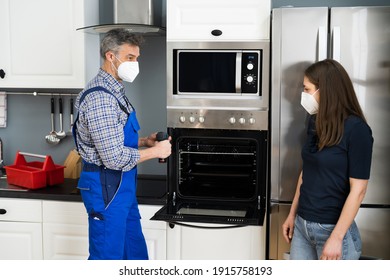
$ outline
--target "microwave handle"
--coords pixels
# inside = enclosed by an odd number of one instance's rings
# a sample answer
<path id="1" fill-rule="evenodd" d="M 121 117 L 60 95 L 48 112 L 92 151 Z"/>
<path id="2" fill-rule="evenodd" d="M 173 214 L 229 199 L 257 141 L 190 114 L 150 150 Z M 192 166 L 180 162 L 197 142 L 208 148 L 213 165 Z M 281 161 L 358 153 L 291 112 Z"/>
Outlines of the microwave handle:
<path id="1" fill-rule="evenodd" d="M 236 93 L 241 93 L 241 87 L 242 69 L 242 54 L 241 52 L 237 52 L 236 55 L 236 70 L 235 85 Z"/>

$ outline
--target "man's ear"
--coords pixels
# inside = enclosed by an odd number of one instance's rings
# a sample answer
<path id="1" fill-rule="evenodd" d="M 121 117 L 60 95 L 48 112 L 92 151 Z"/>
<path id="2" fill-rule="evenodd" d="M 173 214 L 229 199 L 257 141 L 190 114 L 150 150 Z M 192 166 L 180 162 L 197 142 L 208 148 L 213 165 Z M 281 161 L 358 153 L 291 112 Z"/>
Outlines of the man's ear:
<path id="1" fill-rule="evenodd" d="M 115 58 L 114 54 L 110 51 L 108 51 L 107 53 L 106 51 L 105 57 L 107 61 L 113 62 L 114 57 Z"/>

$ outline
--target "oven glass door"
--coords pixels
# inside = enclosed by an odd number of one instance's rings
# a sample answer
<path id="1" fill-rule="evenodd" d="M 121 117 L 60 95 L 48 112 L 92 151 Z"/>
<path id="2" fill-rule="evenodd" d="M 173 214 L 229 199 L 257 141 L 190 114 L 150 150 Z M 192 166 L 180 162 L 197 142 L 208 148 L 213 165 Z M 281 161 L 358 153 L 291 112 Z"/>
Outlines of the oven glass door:
<path id="1" fill-rule="evenodd" d="M 179 200 L 176 202 L 170 201 L 151 218 L 153 220 L 158 220 L 170 222 L 183 222 L 208 223 L 242 225 L 263 225 L 265 214 L 265 208 L 258 207 L 257 203 L 234 203 L 208 202 L 201 202 L 193 200 Z"/>

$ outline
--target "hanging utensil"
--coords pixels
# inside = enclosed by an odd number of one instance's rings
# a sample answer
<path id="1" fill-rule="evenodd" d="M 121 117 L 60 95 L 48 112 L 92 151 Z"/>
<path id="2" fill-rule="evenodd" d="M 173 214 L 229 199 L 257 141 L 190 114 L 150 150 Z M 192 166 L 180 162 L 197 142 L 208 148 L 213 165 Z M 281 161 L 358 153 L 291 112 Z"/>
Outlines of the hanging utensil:
<path id="1" fill-rule="evenodd" d="M 59 110 L 60 126 L 60 131 L 56 132 L 56 136 L 58 139 L 62 139 L 66 137 L 66 134 L 64 130 L 63 129 L 63 108 L 62 97 L 59 97 Z"/>
<path id="2" fill-rule="evenodd" d="M 56 137 L 56 134 L 54 126 L 54 98 L 51 98 L 50 102 L 51 106 L 51 132 L 47 135 L 45 137 L 47 143 L 55 145 L 59 143 L 60 141 L 61 140 Z"/>
<path id="3" fill-rule="evenodd" d="M 74 120 L 74 107 L 73 98 L 70 98 L 70 127 L 68 133 L 67 131 L 67 135 L 72 135 L 72 131 Z"/>

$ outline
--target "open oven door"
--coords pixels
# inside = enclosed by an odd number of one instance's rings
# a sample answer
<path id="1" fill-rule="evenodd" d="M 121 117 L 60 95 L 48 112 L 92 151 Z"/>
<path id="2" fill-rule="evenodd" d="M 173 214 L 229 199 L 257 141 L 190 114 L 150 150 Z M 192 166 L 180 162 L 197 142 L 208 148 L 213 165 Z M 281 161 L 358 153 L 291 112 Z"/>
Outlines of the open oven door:
<path id="1" fill-rule="evenodd" d="M 256 203 L 248 204 L 250 203 L 233 203 L 235 204 L 212 202 L 198 202 L 186 200 L 181 200 L 175 201 L 175 199 L 171 199 L 165 206 L 155 213 L 151 220 L 156 220 L 165 221 L 171 223 L 186 223 L 184 222 L 207 223 L 225 224 L 234 225 L 255 225 L 262 226 L 264 222 L 265 212 L 265 207 L 260 207 L 260 204 Z"/>

